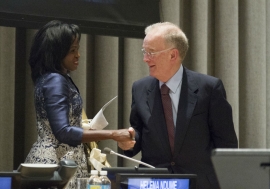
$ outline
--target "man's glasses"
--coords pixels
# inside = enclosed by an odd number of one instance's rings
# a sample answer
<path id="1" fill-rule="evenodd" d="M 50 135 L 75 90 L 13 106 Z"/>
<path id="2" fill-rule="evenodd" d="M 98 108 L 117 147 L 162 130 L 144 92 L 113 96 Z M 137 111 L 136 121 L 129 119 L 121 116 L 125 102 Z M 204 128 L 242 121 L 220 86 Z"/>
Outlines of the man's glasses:
<path id="1" fill-rule="evenodd" d="M 174 49 L 174 47 L 173 47 L 171 48 L 170 48 L 163 50 L 155 52 L 147 52 L 144 48 L 142 49 L 141 50 L 144 56 L 146 55 L 147 57 L 152 58 L 154 57 L 154 55 L 164 52 L 168 51 L 169 50 Z"/>

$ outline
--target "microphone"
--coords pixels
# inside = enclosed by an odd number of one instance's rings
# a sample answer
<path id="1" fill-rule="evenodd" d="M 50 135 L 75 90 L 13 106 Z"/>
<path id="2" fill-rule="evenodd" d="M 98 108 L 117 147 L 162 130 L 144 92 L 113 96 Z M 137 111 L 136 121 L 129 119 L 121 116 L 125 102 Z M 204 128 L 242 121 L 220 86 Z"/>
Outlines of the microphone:
<path id="1" fill-rule="evenodd" d="M 108 154 L 112 154 L 125 158 L 135 162 L 146 166 L 150 168 L 156 168 L 153 166 L 148 164 L 132 158 L 125 156 L 115 152 L 111 149 L 107 147 L 105 147 L 104 150 L 105 153 Z"/>

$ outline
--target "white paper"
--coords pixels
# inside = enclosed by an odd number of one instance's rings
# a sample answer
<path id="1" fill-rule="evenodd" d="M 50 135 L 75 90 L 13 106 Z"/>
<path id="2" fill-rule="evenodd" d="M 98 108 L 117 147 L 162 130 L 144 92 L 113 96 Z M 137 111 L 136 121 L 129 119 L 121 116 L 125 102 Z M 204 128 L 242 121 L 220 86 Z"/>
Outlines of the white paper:
<path id="1" fill-rule="evenodd" d="M 102 164 L 106 161 L 106 154 L 102 153 L 101 154 L 101 150 L 96 148 L 93 148 L 91 151 L 90 155 L 89 160 L 93 166 L 96 170 L 101 171 L 103 167 L 107 167 L 106 166 Z"/>
<path id="2" fill-rule="evenodd" d="M 83 121 L 82 125 L 84 129 L 90 129 L 101 130 L 107 126 L 108 124 L 108 123 L 103 113 L 106 108 L 111 102 L 117 98 L 117 96 L 115 96 L 115 97 L 105 104 L 101 109 L 95 116 L 93 119 L 83 120 Z"/>

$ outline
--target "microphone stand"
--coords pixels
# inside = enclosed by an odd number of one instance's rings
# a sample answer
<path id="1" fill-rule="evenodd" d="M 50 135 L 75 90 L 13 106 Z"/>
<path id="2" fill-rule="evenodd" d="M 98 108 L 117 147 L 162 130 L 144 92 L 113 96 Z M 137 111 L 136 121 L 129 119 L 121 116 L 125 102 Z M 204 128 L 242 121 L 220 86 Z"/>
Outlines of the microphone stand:
<path id="1" fill-rule="evenodd" d="M 153 166 L 148 164 L 132 158 L 119 154 L 108 148 L 106 148 L 104 149 L 105 153 L 114 154 L 118 156 L 122 157 L 126 159 L 128 159 L 135 162 L 146 166 L 150 168 L 156 168 Z M 135 168 L 136 170 L 136 165 Z"/>

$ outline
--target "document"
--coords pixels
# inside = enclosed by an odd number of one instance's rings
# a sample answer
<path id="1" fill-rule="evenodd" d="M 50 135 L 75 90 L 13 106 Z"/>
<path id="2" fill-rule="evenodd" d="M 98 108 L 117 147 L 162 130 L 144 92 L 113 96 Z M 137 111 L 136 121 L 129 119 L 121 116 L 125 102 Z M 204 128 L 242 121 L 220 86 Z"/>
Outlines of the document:
<path id="1" fill-rule="evenodd" d="M 108 123 L 103 113 L 107 106 L 118 97 L 116 95 L 115 97 L 105 104 L 95 116 L 93 119 L 82 120 L 82 125 L 83 129 L 88 129 L 101 130 L 107 126 L 108 124 Z"/>

